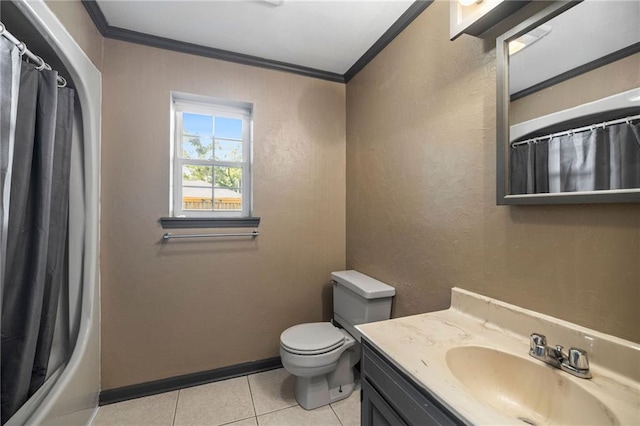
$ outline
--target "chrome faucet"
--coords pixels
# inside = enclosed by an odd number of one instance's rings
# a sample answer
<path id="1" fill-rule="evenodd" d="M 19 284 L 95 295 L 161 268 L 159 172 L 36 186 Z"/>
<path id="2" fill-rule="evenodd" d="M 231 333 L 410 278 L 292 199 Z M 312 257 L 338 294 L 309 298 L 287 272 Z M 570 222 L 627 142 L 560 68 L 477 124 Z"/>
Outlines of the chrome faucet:
<path id="1" fill-rule="evenodd" d="M 587 352 L 581 349 L 571 348 L 567 354 L 563 353 L 563 348 L 560 344 L 554 347 L 547 346 L 546 338 L 544 335 L 533 333 L 530 338 L 530 349 L 529 354 L 533 357 L 557 368 L 559 368 L 568 373 L 578 377 L 588 379 L 592 377 L 589 368 L 589 364 Z"/>

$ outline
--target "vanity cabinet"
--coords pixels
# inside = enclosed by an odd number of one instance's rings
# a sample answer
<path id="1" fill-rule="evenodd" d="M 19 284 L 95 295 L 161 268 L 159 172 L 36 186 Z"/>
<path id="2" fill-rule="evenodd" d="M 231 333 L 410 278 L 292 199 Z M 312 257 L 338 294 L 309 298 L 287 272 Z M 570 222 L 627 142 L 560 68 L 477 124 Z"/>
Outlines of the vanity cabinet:
<path id="1" fill-rule="evenodd" d="M 465 424 L 452 413 L 435 400 L 433 396 L 417 385 L 374 348 L 367 340 L 363 337 L 361 368 L 362 403 L 361 408 L 361 422 L 362 426 L 445 425 L 456 425 Z"/>

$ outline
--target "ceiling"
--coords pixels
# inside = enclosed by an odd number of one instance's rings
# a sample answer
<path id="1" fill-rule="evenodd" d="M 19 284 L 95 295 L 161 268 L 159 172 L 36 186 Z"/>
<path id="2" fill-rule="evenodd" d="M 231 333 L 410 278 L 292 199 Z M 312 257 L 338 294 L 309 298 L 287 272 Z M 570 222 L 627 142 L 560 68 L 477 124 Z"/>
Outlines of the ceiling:
<path id="1" fill-rule="evenodd" d="M 616 1 L 584 0 L 544 24 L 550 29 L 548 34 L 510 57 L 509 64 L 510 94 L 518 93 L 567 72 L 578 69 L 583 66 L 618 51 L 640 43 L 640 1 Z"/>
<path id="2" fill-rule="evenodd" d="M 429 2 L 409 0 L 277 0 L 177 1 L 155 0 L 84 0 L 83 2 L 96 22 L 96 4 L 103 15 L 102 25 L 114 33 L 126 34 L 133 31 L 138 39 L 147 35 L 156 41 L 160 38 L 186 43 L 204 48 L 199 50 L 212 52 L 216 50 L 265 60 L 269 62 L 288 65 L 291 72 L 297 69 L 310 69 L 329 76 L 344 77 L 369 50 L 377 45 L 381 49 L 427 6 Z"/>

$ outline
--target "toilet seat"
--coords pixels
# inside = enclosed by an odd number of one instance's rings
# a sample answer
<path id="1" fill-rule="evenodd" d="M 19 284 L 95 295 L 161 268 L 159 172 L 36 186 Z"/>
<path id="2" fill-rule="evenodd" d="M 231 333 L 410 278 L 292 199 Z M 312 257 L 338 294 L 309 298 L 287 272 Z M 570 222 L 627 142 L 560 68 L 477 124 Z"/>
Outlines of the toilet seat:
<path id="1" fill-rule="evenodd" d="M 296 325 L 284 331 L 281 335 L 281 346 L 288 352 L 300 355 L 316 355 L 332 351 L 342 346 L 345 340 L 345 336 L 339 329 L 328 322 L 319 322 Z"/>

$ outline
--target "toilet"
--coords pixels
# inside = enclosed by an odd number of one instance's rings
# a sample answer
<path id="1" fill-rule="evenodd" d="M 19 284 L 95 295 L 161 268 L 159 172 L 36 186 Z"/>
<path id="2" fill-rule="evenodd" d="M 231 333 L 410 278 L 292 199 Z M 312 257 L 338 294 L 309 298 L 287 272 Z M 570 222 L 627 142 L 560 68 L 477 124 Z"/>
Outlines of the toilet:
<path id="1" fill-rule="evenodd" d="M 354 270 L 332 272 L 334 314 L 332 322 L 322 322 L 301 324 L 290 327 L 280 335 L 280 356 L 284 368 L 295 377 L 295 398 L 302 407 L 309 410 L 329 404 L 348 397 L 354 391 L 354 366 L 360 360 L 361 348 L 360 344 L 361 334 L 355 329 L 355 325 L 383 320 L 390 318 L 392 298 L 395 294 L 395 288 Z"/>

